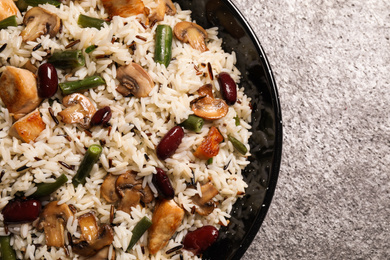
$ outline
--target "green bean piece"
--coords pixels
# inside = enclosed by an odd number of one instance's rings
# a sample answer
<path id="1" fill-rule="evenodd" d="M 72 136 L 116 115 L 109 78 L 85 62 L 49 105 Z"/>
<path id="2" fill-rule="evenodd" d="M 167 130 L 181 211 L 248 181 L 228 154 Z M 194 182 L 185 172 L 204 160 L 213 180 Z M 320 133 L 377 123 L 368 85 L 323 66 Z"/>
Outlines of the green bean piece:
<path id="1" fill-rule="evenodd" d="M 105 83 L 104 79 L 99 76 L 92 76 L 86 78 L 82 80 L 65 82 L 63 83 L 59 83 L 59 86 L 63 94 L 66 95 L 73 93 L 82 91 L 99 86 L 105 84 Z"/>
<path id="2" fill-rule="evenodd" d="M 138 241 L 141 237 L 147 230 L 152 224 L 152 222 L 148 217 L 144 216 L 136 225 L 132 231 L 132 235 L 131 240 L 127 249 L 127 253 L 128 251 L 129 253 L 132 248 Z"/>
<path id="3" fill-rule="evenodd" d="M 0 236 L 0 245 L 1 259 L 4 260 L 16 260 L 16 254 L 13 248 L 11 247 L 10 242 L 10 236 Z"/>
<path id="4" fill-rule="evenodd" d="M 87 16 L 82 14 L 80 14 L 77 22 L 80 27 L 85 28 L 92 27 L 98 29 L 98 30 L 102 28 L 106 22 L 105 20 L 100 19 L 92 17 Z"/>
<path id="5" fill-rule="evenodd" d="M 193 131 L 196 133 L 200 133 L 203 126 L 204 122 L 203 118 L 199 117 L 195 115 L 189 115 L 188 119 L 187 119 L 183 122 L 181 124 L 185 129 Z"/>
<path id="6" fill-rule="evenodd" d="M 71 69 L 77 68 L 85 65 L 85 58 L 81 50 L 67 50 L 65 51 L 55 52 L 49 57 L 48 62 L 52 64 L 57 68 L 66 69 L 70 68 Z"/>
<path id="7" fill-rule="evenodd" d="M 228 136 L 229 141 L 233 144 L 233 145 L 238 152 L 244 155 L 246 154 L 248 150 L 247 149 L 245 145 L 235 138 L 233 136 L 229 135 Z"/>
<path id="8" fill-rule="evenodd" d="M 209 165 L 213 163 L 213 158 L 209 158 L 207 161 L 208 166 Z"/>
<path id="9" fill-rule="evenodd" d="M 16 16 L 15 15 L 11 15 L 13 16 L 10 16 L 0 21 L 0 30 L 3 29 L 5 29 L 11 26 L 17 27 L 16 26 L 18 25 L 16 20 Z"/>
<path id="10" fill-rule="evenodd" d="M 95 50 L 98 46 L 96 45 L 91 45 L 85 49 L 86 54 L 87 53 L 90 53 Z"/>
<path id="11" fill-rule="evenodd" d="M 237 115 L 234 117 L 235 121 L 235 125 L 238 126 L 240 125 L 240 119 L 238 115 Z"/>
<path id="12" fill-rule="evenodd" d="M 31 196 L 31 197 L 38 198 L 48 196 L 59 188 L 68 181 L 68 179 L 65 174 L 62 174 L 61 176 L 57 178 L 55 182 L 51 183 L 41 183 L 37 185 L 37 189 Z"/>
<path id="13" fill-rule="evenodd" d="M 164 64 L 167 68 L 171 60 L 172 52 L 172 28 L 168 25 L 158 25 L 156 29 L 156 37 L 155 52 L 154 56 L 155 62 L 162 64 Z"/>
<path id="14" fill-rule="evenodd" d="M 102 152 L 102 148 L 101 146 L 97 144 L 92 144 L 87 150 L 81 163 L 75 176 L 73 177 L 72 182 L 75 188 L 76 187 L 80 184 L 84 185 L 86 181 L 86 178 L 89 176 L 92 169 L 94 165 L 98 160 Z"/>
<path id="15" fill-rule="evenodd" d="M 19 0 L 15 2 L 18 8 L 21 12 L 26 11 L 28 6 L 32 6 L 35 7 L 41 4 L 50 4 L 56 6 L 54 7 L 59 7 L 61 4 L 61 2 L 54 0 Z"/>

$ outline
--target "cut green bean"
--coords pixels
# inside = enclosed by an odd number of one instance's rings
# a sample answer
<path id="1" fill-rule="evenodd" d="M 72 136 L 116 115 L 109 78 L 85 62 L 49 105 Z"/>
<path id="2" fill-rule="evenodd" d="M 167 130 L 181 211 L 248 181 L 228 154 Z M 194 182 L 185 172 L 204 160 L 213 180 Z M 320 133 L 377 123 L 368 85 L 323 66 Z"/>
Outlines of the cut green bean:
<path id="1" fill-rule="evenodd" d="M 164 64 L 167 68 L 171 60 L 172 52 L 172 28 L 168 25 L 158 25 L 156 29 L 156 37 L 155 52 L 154 56 L 155 62 L 162 64 Z"/>
<path id="2" fill-rule="evenodd" d="M 204 122 L 203 118 L 199 117 L 195 115 L 189 115 L 188 119 L 187 119 L 183 122 L 181 124 L 185 129 L 193 131 L 196 133 L 200 133 L 203 126 Z"/>
<path id="3" fill-rule="evenodd" d="M 92 76 L 86 78 L 82 80 L 65 82 L 63 83 L 59 83 L 59 86 L 63 94 L 66 95 L 82 91 L 99 86 L 105 84 L 105 83 L 104 79 L 99 76 Z"/>
<path id="4" fill-rule="evenodd" d="M 61 176 L 57 178 L 55 182 L 51 183 L 41 183 L 37 185 L 37 189 L 30 197 L 38 198 L 48 196 L 59 188 L 68 181 L 68 179 L 63 173 Z"/>
<path id="5" fill-rule="evenodd" d="M 13 248 L 11 247 L 10 242 L 10 236 L 0 236 L 0 245 L 1 259 L 4 260 L 16 260 L 16 254 Z"/>
<path id="6" fill-rule="evenodd" d="M 92 17 L 87 16 L 82 14 L 80 14 L 77 22 L 80 27 L 85 28 L 91 27 L 94 28 L 98 29 L 98 30 L 102 28 L 106 22 L 105 20 L 100 19 Z"/>
<path id="7" fill-rule="evenodd" d="M 56 68 L 67 69 L 69 68 L 72 69 L 86 65 L 85 64 L 85 58 L 81 50 L 67 50 L 65 51 L 55 52 L 49 57 L 48 62 L 54 65 Z"/>
<path id="8" fill-rule="evenodd" d="M 152 222 L 149 218 L 145 216 L 138 222 L 132 231 L 132 235 L 131 240 L 127 249 L 127 252 L 129 252 L 132 248 L 138 241 L 141 237 L 147 230 L 152 224 Z"/>
<path id="9" fill-rule="evenodd" d="M 244 155 L 246 154 L 248 150 L 247 149 L 245 145 L 235 138 L 233 136 L 229 135 L 228 136 L 229 141 L 233 144 L 233 145 L 238 152 Z"/>
<path id="10" fill-rule="evenodd" d="M 16 5 L 21 12 L 26 11 L 28 6 L 32 6 L 35 7 L 41 4 L 50 4 L 56 6 L 54 7 L 59 7 L 61 4 L 61 2 L 54 0 L 18 0 L 17 2 L 16 0 Z"/>
<path id="11" fill-rule="evenodd" d="M 238 126 L 240 125 L 240 119 L 238 115 L 237 115 L 234 117 L 235 121 L 235 125 Z"/>
<path id="12" fill-rule="evenodd" d="M 207 161 L 208 166 L 209 165 L 213 163 L 213 158 L 209 158 Z"/>
<path id="13" fill-rule="evenodd" d="M 72 182 L 75 188 L 76 187 L 80 184 L 84 185 L 86 181 L 86 178 L 89 177 L 91 171 L 94 165 L 98 160 L 102 152 L 102 148 L 99 144 L 94 144 L 90 146 L 86 152 L 82 161 L 75 176 L 73 177 Z"/>
<path id="14" fill-rule="evenodd" d="M 11 26 L 17 27 L 16 26 L 18 25 L 16 20 L 16 16 L 15 15 L 11 15 L 13 16 L 10 16 L 0 21 L 0 30 L 3 29 L 5 29 Z"/>
<path id="15" fill-rule="evenodd" d="M 96 45 L 91 45 L 85 49 L 86 54 L 87 53 L 90 53 L 95 50 L 98 46 Z"/>

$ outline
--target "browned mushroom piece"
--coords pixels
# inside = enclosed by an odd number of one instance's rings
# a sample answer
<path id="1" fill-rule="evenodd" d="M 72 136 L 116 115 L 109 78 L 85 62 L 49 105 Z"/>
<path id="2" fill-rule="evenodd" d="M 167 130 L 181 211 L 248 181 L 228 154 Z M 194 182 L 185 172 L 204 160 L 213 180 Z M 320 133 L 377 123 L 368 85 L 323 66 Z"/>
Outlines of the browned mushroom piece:
<path id="1" fill-rule="evenodd" d="M 154 198 L 153 194 L 148 185 L 146 185 L 143 189 L 142 184 L 142 179 L 136 179 L 137 175 L 135 172 L 129 171 L 119 176 L 116 182 L 116 188 L 121 198 L 118 205 L 118 209 L 130 214 L 132 207 L 139 205 L 141 201 L 146 204 L 151 202 Z"/>
<path id="2" fill-rule="evenodd" d="M 128 17 L 135 15 L 141 14 L 146 12 L 146 9 L 142 0 L 102 0 L 102 3 L 105 9 L 109 15 L 111 17 L 115 16 Z"/>
<path id="3" fill-rule="evenodd" d="M 58 201 L 53 201 L 46 205 L 40 215 L 38 226 L 38 230 L 44 229 L 45 236 L 46 240 L 46 246 L 64 247 L 64 228 L 69 218 L 74 215 L 73 213 L 67 204 L 58 205 Z"/>
<path id="4" fill-rule="evenodd" d="M 177 10 L 176 9 L 175 5 L 173 4 L 171 0 L 157 0 L 158 4 L 157 8 L 153 10 L 151 15 L 149 19 L 152 23 L 164 20 L 165 13 L 166 14 L 171 15 L 175 15 Z"/>
<path id="5" fill-rule="evenodd" d="M 190 43 L 191 47 L 202 52 L 207 51 L 208 49 L 205 42 L 205 39 L 209 37 L 207 33 L 202 27 L 195 23 L 184 21 L 176 24 L 174 28 L 174 33 L 177 39 L 185 43 Z"/>
<path id="6" fill-rule="evenodd" d="M 83 240 L 73 241 L 72 246 L 73 252 L 82 256 L 88 257 L 96 255 L 99 251 L 105 247 L 110 245 L 113 241 L 114 237 L 114 233 L 110 225 L 106 224 L 104 224 L 99 228 L 98 232 L 98 236 L 95 239 L 88 242 L 87 240 Z"/>
<path id="7" fill-rule="evenodd" d="M 148 246 L 149 250 L 151 254 L 156 254 L 160 250 L 166 246 L 169 240 L 174 234 L 178 228 L 181 224 L 184 217 L 184 210 L 176 204 L 175 200 L 162 200 L 157 204 L 155 209 L 153 213 L 152 221 L 152 225 L 149 229 Z"/>
<path id="8" fill-rule="evenodd" d="M 109 203 L 116 203 L 120 198 L 118 194 L 116 189 L 115 184 L 119 176 L 118 175 L 108 174 L 104 180 L 101 186 L 100 193 L 103 198 Z"/>
<path id="9" fill-rule="evenodd" d="M 218 190 L 215 187 L 211 182 L 206 183 L 201 186 L 202 197 L 201 197 L 197 194 L 191 198 L 195 205 L 197 205 L 196 209 L 195 209 L 197 213 L 203 216 L 207 216 L 208 215 L 213 211 L 215 207 L 215 203 L 211 200 L 218 194 Z"/>
<path id="10" fill-rule="evenodd" d="M 107 246 L 102 249 L 96 254 L 95 255 L 88 258 L 86 259 L 88 260 L 115 260 L 115 251 L 116 250 L 112 249 L 111 258 L 109 259 L 109 254 L 110 246 Z"/>
<path id="11" fill-rule="evenodd" d="M 35 140 L 45 128 L 46 126 L 38 110 L 36 110 L 32 112 L 21 118 L 13 124 L 11 128 L 10 127 L 9 135 L 17 138 L 27 143 L 31 141 L 35 141 Z"/>
<path id="12" fill-rule="evenodd" d="M 78 221 L 80 228 L 81 234 L 84 240 L 90 243 L 95 240 L 96 240 L 99 234 L 98 233 L 98 227 L 95 215 L 91 212 L 88 212 L 78 217 Z"/>
<path id="13" fill-rule="evenodd" d="M 196 99 L 191 102 L 191 108 L 195 115 L 196 115 L 205 119 L 212 120 L 220 119 L 221 118 L 225 116 L 228 112 L 229 107 L 228 106 L 224 100 L 220 99 L 215 99 L 207 95 L 206 96 L 200 97 Z"/>
<path id="14" fill-rule="evenodd" d="M 23 24 L 26 26 L 21 33 L 22 38 L 24 42 L 31 41 L 35 41 L 39 36 L 48 34 L 53 38 L 59 31 L 62 25 L 61 20 L 57 15 L 46 10 L 40 7 L 34 7 L 27 11 L 23 20 Z"/>
<path id="15" fill-rule="evenodd" d="M 84 128 L 89 128 L 91 119 L 96 112 L 96 108 L 89 99 L 85 96 L 79 93 L 74 93 L 64 97 L 63 100 L 63 105 L 67 108 L 57 114 L 62 117 L 62 121 L 67 124 L 77 123 Z"/>
<path id="16" fill-rule="evenodd" d="M 0 97 L 10 113 L 13 114 L 14 118 L 18 119 L 22 117 L 26 114 L 32 111 L 39 106 L 42 100 L 38 95 L 37 84 L 36 76 L 31 72 L 25 69 L 22 69 L 11 66 L 6 66 L 0 78 Z"/>
<path id="17" fill-rule="evenodd" d="M 116 90 L 124 96 L 130 96 L 131 94 L 137 97 L 147 97 L 151 91 L 154 87 L 154 83 L 150 75 L 139 65 L 135 63 L 131 63 L 131 64 L 124 66 L 119 67 L 117 71 L 117 78 L 120 83 Z"/>

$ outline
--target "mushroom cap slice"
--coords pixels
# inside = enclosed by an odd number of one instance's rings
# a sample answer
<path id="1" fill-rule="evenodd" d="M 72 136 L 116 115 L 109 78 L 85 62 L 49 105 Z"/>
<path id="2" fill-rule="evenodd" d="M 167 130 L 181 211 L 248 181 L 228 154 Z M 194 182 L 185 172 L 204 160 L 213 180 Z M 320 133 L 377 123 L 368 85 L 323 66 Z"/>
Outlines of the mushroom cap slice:
<path id="1" fill-rule="evenodd" d="M 23 20 L 23 24 L 26 26 L 21 33 L 22 38 L 24 42 L 31 41 L 35 41 L 39 36 L 48 34 L 53 38 L 59 31 L 62 25 L 61 20 L 57 15 L 46 10 L 40 7 L 34 7 L 27 11 Z"/>
<path id="2" fill-rule="evenodd" d="M 176 9 L 175 5 L 173 4 L 171 0 L 157 0 L 158 4 L 157 8 L 154 10 L 153 11 L 149 19 L 150 21 L 155 22 L 161 21 L 164 20 L 165 13 L 166 14 L 171 15 L 175 15 L 177 10 Z"/>
<path id="3" fill-rule="evenodd" d="M 99 232 L 98 227 L 95 215 L 91 212 L 88 212 L 78 217 L 78 221 L 83 239 L 89 243 L 90 243 L 94 241 L 98 238 L 99 235 L 98 230 Z"/>
<path id="4" fill-rule="evenodd" d="M 67 204 L 58 205 L 58 201 L 53 201 L 46 205 L 40 215 L 40 221 L 39 219 L 38 229 L 44 229 L 46 241 L 46 246 L 64 247 L 64 227 L 69 218 L 74 215 L 73 213 Z"/>
<path id="5" fill-rule="evenodd" d="M 197 194 L 191 198 L 195 205 L 199 206 L 195 209 L 197 213 L 203 216 L 207 216 L 208 215 L 214 210 L 215 206 L 214 202 L 211 200 L 218 194 L 218 190 L 215 187 L 211 182 L 206 183 L 201 186 L 202 197 L 201 197 Z"/>
<path id="6" fill-rule="evenodd" d="M 112 257 L 109 259 L 109 254 L 110 246 L 105 246 L 107 247 L 102 248 L 97 254 L 86 259 L 88 260 L 115 260 L 115 250 L 112 250 Z"/>
<path id="7" fill-rule="evenodd" d="M 202 52 L 207 51 L 208 49 L 206 45 L 205 40 L 208 36 L 207 32 L 200 26 L 198 24 L 190 22 L 184 21 L 176 24 L 174 28 L 174 33 L 177 39 L 185 43 L 190 43 L 191 47 Z"/>
<path id="8" fill-rule="evenodd" d="M 104 180 L 101 186 L 100 193 L 103 198 L 109 203 L 116 203 L 120 198 L 118 194 L 116 189 L 115 184 L 119 176 L 118 175 L 108 174 Z"/>
<path id="9" fill-rule="evenodd" d="M 14 114 L 15 119 L 18 119 L 38 107 L 42 100 L 38 95 L 37 84 L 36 76 L 31 72 L 25 69 L 22 69 L 11 66 L 6 66 L 0 78 L 0 97 L 10 113 Z"/>
<path id="10" fill-rule="evenodd" d="M 225 116 L 228 112 L 229 107 L 228 106 L 224 100 L 220 99 L 215 99 L 207 95 L 203 96 L 196 99 L 191 102 L 191 108 L 195 115 L 196 115 L 205 119 L 214 120 L 219 119 Z"/>
<path id="11" fill-rule="evenodd" d="M 152 225 L 149 229 L 148 247 L 151 254 L 156 254 L 158 251 L 166 246 L 169 240 L 174 234 L 178 228 L 181 224 L 184 217 L 185 212 L 182 208 L 178 206 L 174 200 L 162 200 L 157 204 L 153 214 L 152 221 Z"/>
<path id="12" fill-rule="evenodd" d="M 1 21 L 13 15 L 17 15 L 19 12 L 19 11 L 13 0 L 1 0 L 0 3 L 0 21 Z"/>
<path id="13" fill-rule="evenodd" d="M 109 245 L 113 242 L 114 237 L 114 233 L 110 225 L 106 224 L 103 224 L 99 229 L 99 234 L 97 238 L 89 242 L 85 240 L 82 240 L 73 244 L 72 247 L 73 251 L 79 255 L 87 257 L 95 255 L 103 248 Z"/>
<path id="14" fill-rule="evenodd" d="M 89 99 L 85 96 L 79 93 L 74 93 L 64 97 L 63 100 L 63 105 L 67 108 L 57 114 L 62 117 L 62 121 L 67 124 L 76 123 L 80 124 L 83 128 L 89 128 L 91 119 L 96 111 L 95 107 Z"/>
<path id="15" fill-rule="evenodd" d="M 151 91 L 154 87 L 154 83 L 150 75 L 139 65 L 135 63 L 130 64 L 125 66 L 121 66 L 117 71 L 117 78 L 121 84 L 117 87 L 117 91 L 124 96 L 128 96 L 132 94 L 137 97 L 147 97 Z"/>
<path id="16" fill-rule="evenodd" d="M 115 16 L 128 17 L 135 15 L 142 14 L 140 13 L 145 13 L 145 8 L 144 4 L 142 0 L 102 0 L 103 5 L 105 9 L 109 15 L 111 17 Z"/>

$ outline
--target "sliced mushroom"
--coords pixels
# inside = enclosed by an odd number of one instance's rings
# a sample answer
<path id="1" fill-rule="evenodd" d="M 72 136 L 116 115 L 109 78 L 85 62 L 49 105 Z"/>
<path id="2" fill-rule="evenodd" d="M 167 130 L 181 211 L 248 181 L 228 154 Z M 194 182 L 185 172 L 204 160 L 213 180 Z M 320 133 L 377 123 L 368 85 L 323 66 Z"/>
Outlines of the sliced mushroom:
<path id="1" fill-rule="evenodd" d="M 46 240 L 46 246 L 64 247 L 64 227 L 70 217 L 74 215 L 68 205 L 64 204 L 58 205 L 58 201 L 53 201 L 46 205 L 40 215 L 40 221 L 39 219 L 38 229 L 44 229 L 45 236 Z"/>
<path id="2" fill-rule="evenodd" d="M 23 141 L 24 142 L 28 143 L 31 141 L 35 141 L 35 139 L 39 136 L 41 132 L 45 129 L 46 125 L 43 121 L 41 116 L 38 110 L 36 110 L 32 112 L 23 117 L 14 123 L 10 129 L 9 134 L 11 136 L 13 136 Z"/>
<path id="3" fill-rule="evenodd" d="M 103 198 L 109 203 L 116 203 L 120 198 L 118 194 L 116 189 L 115 184 L 119 176 L 118 175 L 108 174 L 102 184 L 100 189 L 101 193 L 100 193 Z"/>
<path id="4" fill-rule="evenodd" d="M 206 183 L 201 186 L 202 197 L 201 197 L 197 194 L 191 198 L 195 205 L 199 206 L 195 209 L 197 213 L 203 216 L 207 216 L 208 215 L 213 211 L 215 207 L 215 203 L 211 200 L 218 194 L 218 190 L 215 187 L 211 182 Z"/>
<path id="5" fill-rule="evenodd" d="M 88 258 L 86 259 L 89 260 L 115 260 L 115 250 L 112 249 L 111 258 L 109 259 L 110 246 L 107 246 L 102 249 L 95 255 Z"/>
<path id="6" fill-rule="evenodd" d="M 113 241 L 114 235 L 114 233 L 110 225 L 106 224 L 104 224 L 99 228 L 98 233 L 99 235 L 94 239 L 90 241 L 84 240 L 77 241 L 73 242 L 72 246 L 73 252 L 74 252 L 82 256 L 88 257 L 96 255 L 99 251 L 105 247 L 110 245 Z M 88 226 L 91 227 L 93 226 Z"/>
<path id="7" fill-rule="evenodd" d="M 157 0 L 158 4 L 157 8 L 154 10 L 153 11 L 149 19 L 152 23 L 164 20 L 165 13 L 166 14 L 171 15 L 175 15 L 176 13 L 176 8 L 174 4 L 173 4 L 171 0 Z"/>
<path id="8" fill-rule="evenodd" d="M 1 0 L 0 3 L 0 21 L 5 19 L 11 16 L 16 15 L 19 13 L 18 9 L 13 0 Z"/>
<path id="9" fill-rule="evenodd" d="M 125 66 L 121 66 L 117 71 L 117 78 L 120 83 L 116 90 L 124 96 L 129 96 L 132 94 L 137 97 L 147 97 L 153 88 L 154 87 L 154 83 L 152 79 L 148 73 L 139 65 L 135 63 L 130 64 Z"/>
<path id="10" fill-rule="evenodd" d="M 42 100 L 38 95 L 37 84 L 36 76 L 31 72 L 25 69 L 22 69 L 11 66 L 6 66 L 0 78 L 0 97 L 10 113 L 12 113 L 15 119 L 18 119 L 38 107 Z"/>
<path id="11" fill-rule="evenodd" d="M 153 194 L 148 185 L 142 188 L 142 179 L 136 179 L 137 175 L 135 172 L 129 171 L 119 176 L 116 182 L 116 188 L 121 198 L 118 205 L 118 210 L 121 210 L 130 214 L 132 207 L 139 205 L 141 201 L 146 204 L 151 202 L 154 198 Z"/>
<path id="12" fill-rule="evenodd" d="M 214 120 L 219 119 L 225 116 L 228 112 L 229 107 L 228 106 L 224 100 L 220 99 L 215 99 L 209 96 L 203 96 L 192 101 L 191 104 L 191 108 L 195 115 L 196 115 L 205 119 Z"/>
<path id="13" fill-rule="evenodd" d="M 59 31 L 62 25 L 61 20 L 57 15 L 46 10 L 40 7 L 34 7 L 27 11 L 23 20 L 23 24 L 26 26 L 21 33 L 22 38 L 24 42 L 31 41 L 35 41 L 39 36 L 48 34 L 53 38 Z"/>
<path id="14" fill-rule="evenodd" d="M 83 236 L 84 240 L 90 243 L 97 239 L 99 235 L 98 232 L 98 227 L 95 215 L 91 212 L 88 212 L 78 217 L 78 222 L 80 227 L 82 238 Z"/>
<path id="15" fill-rule="evenodd" d="M 111 17 L 115 16 L 128 17 L 144 13 L 146 12 L 144 4 L 142 0 L 102 0 L 103 5 L 105 9 L 110 16 Z"/>
<path id="16" fill-rule="evenodd" d="M 79 93 L 74 93 L 64 97 L 63 100 L 63 105 L 67 108 L 57 114 L 62 117 L 62 121 L 67 124 L 78 123 L 84 128 L 89 128 L 91 119 L 96 111 L 95 107 L 89 99 L 85 96 Z"/>
<path id="17" fill-rule="evenodd" d="M 174 234 L 178 228 L 181 224 L 184 217 L 184 210 L 176 204 L 174 200 L 161 200 L 157 205 L 153 214 L 152 221 L 152 225 L 149 229 L 148 247 L 151 254 L 156 254 L 158 251 L 166 246 L 169 240 Z"/>
<path id="18" fill-rule="evenodd" d="M 184 21 L 176 24 L 174 28 L 174 33 L 177 39 L 185 43 L 190 43 L 191 47 L 202 52 L 207 51 L 208 49 L 206 45 L 205 40 L 208 36 L 207 32 L 200 26 L 198 24 L 190 22 Z"/>
<path id="19" fill-rule="evenodd" d="M 204 85 L 197 90 L 198 94 L 201 96 L 208 96 L 212 98 L 214 98 L 214 96 L 212 90 L 212 84 L 206 84 Z"/>

